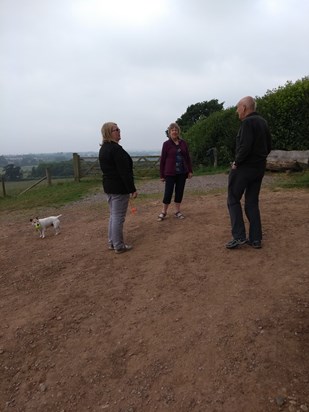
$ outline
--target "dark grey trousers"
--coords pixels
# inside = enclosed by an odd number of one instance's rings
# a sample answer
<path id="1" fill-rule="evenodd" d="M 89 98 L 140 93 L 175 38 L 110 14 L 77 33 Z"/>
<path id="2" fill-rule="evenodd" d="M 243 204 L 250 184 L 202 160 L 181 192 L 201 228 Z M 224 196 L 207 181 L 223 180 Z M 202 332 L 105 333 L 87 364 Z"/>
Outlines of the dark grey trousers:
<path id="1" fill-rule="evenodd" d="M 109 223 L 108 230 L 108 241 L 109 245 L 114 247 L 114 249 L 119 249 L 123 248 L 125 244 L 123 234 L 123 227 L 128 207 L 129 200 L 130 194 L 107 194 L 107 199 L 109 207 L 110 213 Z"/>
<path id="2" fill-rule="evenodd" d="M 227 202 L 231 223 L 232 235 L 234 239 L 246 239 L 246 232 L 241 204 L 241 199 L 244 193 L 245 195 L 244 209 L 249 223 L 249 241 L 262 241 L 262 230 L 259 206 L 259 195 L 263 177 L 265 172 L 265 164 L 256 168 L 244 166 L 238 166 L 236 170 L 231 169 L 228 181 L 228 197 Z"/>

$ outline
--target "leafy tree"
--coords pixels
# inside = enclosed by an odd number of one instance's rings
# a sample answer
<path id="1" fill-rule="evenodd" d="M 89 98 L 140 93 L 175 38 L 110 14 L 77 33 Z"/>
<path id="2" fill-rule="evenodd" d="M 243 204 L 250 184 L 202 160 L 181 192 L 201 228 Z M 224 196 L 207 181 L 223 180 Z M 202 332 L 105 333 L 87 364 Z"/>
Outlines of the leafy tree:
<path id="1" fill-rule="evenodd" d="M 45 163 L 38 163 L 40 164 L 36 167 L 32 167 L 32 170 L 31 175 L 33 178 L 40 177 L 44 177 L 46 174 L 46 168 L 50 166 L 49 165 Z"/>
<path id="2" fill-rule="evenodd" d="M 235 108 L 231 108 L 223 111 L 213 113 L 209 117 L 198 122 L 185 134 L 185 138 L 188 142 L 193 163 L 196 165 L 202 164 L 207 165 L 209 162 L 209 149 L 216 147 L 218 156 L 218 165 L 228 164 L 233 159 L 235 146 L 235 139 L 239 126 L 239 120 L 238 120 L 235 112 Z"/>
<path id="3" fill-rule="evenodd" d="M 23 173 L 20 166 L 14 166 L 14 164 L 7 164 L 3 169 L 5 173 L 4 172 L 4 176 L 7 180 L 16 181 L 21 180 L 23 176 Z"/>
<path id="4" fill-rule="evenodd" d="M 307 150 L 309 147 L 309 78 L 306 77 L 293 83 L 288 81 L 285 86 L 267 92 L 264 97 L 256 97 L 257 105 L 257 111 L 268 121 L 272 135 L 272 145 L 273 149 L 289 150 Z M 188 141 L 193 162 L 195 165 L 210 163 L 207 154 L 212 147 L 216 147 L 218 155 L 218 165 L 228 164 L 234 157 L 235 143 L 235 139 L 240 123 L 235 111 L 236 107 L 227 109 L 213 112 L 205 118 L 197 119 L 191 127 L 186 130 L 184 137 Z"/>
<path id="5" fill-rule="evenodd" d="M 218 103 L 218 99 L 214 99 L 210 101 L 206 101 L 194 104 L 188 107 L 185 113 L 176 121 L 181 128 L 184 133 L 197 122 L 208 117 L 213 113 L 223 110 L 223 103 Z"/>
<path id="6" fill-rule="evenodd" d="M 54 163 L 51 166 L 51 172 L 53 176 L 59 176 L 66 177 L 73 176 L 73 165 L 72 160 L 68 160 L 70 161 L 62 161 Z"/>
<path id="7" fill-rule="evenodd" d="M 286 83 L 284 87 L 279 87 L 278 89 L 268 90 L 266 94 L 261 98 L 257 98 L 257 106 L 258 112 L 266 118 L 270 127 L 272 134 L 273 148 L 281 150 L 307 150 L 309 147 L 309 76 L 297 81 L 294 84 L 290 81 Z"/>
<path id="8" fill-rule="evenodd" d="M 0 158 L 0 167 L 2 167 L 8 165 L 8 162 L 6 158 L 4 157 L 6 156 L 1 155 Z"/>
<path id="9" fill-rule="evenodd" d="M 73 165 L 71 160 L 67 161 L 58 162 L 50 163 L 40 163 L 37 167 L 33 167 L 31 173 L 32 177 L 44 177 L 46 173 L 46 168 L 50 168 L 51 174 L 52 176 L 57 177 L 68 177 L 73 176 Z"/>
<path id="10" fill-rule="evenodd" d="M 38 162 L 36 158 L 31 155 L 25 155 L 21 158 L 20 165 L 23 166 L 30 166 L 38 164 Z"/>

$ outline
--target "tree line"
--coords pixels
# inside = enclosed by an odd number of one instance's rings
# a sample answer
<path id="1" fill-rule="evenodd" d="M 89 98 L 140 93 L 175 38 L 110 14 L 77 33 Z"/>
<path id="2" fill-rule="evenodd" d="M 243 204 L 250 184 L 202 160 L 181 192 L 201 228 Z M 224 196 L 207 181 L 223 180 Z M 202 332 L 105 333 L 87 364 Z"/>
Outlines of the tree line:
<path id="1" fill-rule="evenodd" d="M 240 124 L 236 111 L 237 106 L 223 109 L 223 103 L 219 103 L 218 100 L 211 100 L 189 106 L 186 111 L 177 121 L 183 132 L 183 137 L 188 142 L 194 166 L 209 164 L 210 148 L 216 148 L 218 159 L 218 165 L 227 165 L 234 158 L 235 140 Z M 278 150 L 307 150 L 309 146 L 309 77 L 305 77 L 295 82 L 288 81 L 285 85 L 272 90 L 268 90 L 263 97 L 255 97 L 257 104 L 257 110 L 268 122 L 272 135 L 272 148 Z"/>
<path id="2" fill-rule="evenodd" d="M 30 154 L 20 155 L 14 155 L 6 156 L 0 155 L 0 173 L 7 181 L 16 181 L 26 179 L 32 179 L 44 177 L 46 173 L 46 168 L 50 168 L 51 172 L 54 177 L 68 177 L 73 176 L 73 168 L 72 161 L 67 159 L 73 157 L 71 153 L 44 153 L 37 155 Z"/>
<path id="3" fill-rule="evenodd" d="M 219 167 L 227 165 L 234 159 L 235 140 L 240 124 L 236 111 L 236 107 L 223 108 L 224 102 L 219 103 L 217 99 L 201 102 L 189 106 L 185 112 L 176 121 L 181 128 L 183 137 L 189 144 L 192 160 L 194 167 L 211 164 L 212 157 L 215 149 Z M 264 96 L 256 98 L 257 110 L 268 122 L 272 135 L 272 145 L 275 150 L 307 150 L 309 146 L 309 78 L 308 76 L 294 82 L 288 81 L 285 85 L 272 90 L 268 90 Z M 33 167 L 28 177 L 33 178 L 43 177 L 48 166 L 53 177 L 68 177 L 73 176 L 73 165 L 71 159 L 53 162 L 43 162 Z M 23 172 L 20 167 L 12 164 L 6 164 L 3 168 L 5 178 L 9 180 L 19 180 L 23 178 Z"/>
<path id="4" fill-rule="evenodd" d="M 52 176 L 55 177 L 73 177 L 73 167 L 72 160 L 67 161 L 63 161 L 46 163 L 40 163 L 37 167 L 33 166 L 30 172 L 27 173 L 27 179 L 34 179 L 44 177 L 46 174 L 46 169 L 49 168 Z M 14 166 L 14 164 L 9 164 L 3 167 L 2 175 L 4 176 L 5 180 L 12 181 L 16 181 L 21 180 L 25 177 L 25 173 L 20 166 Z"/>

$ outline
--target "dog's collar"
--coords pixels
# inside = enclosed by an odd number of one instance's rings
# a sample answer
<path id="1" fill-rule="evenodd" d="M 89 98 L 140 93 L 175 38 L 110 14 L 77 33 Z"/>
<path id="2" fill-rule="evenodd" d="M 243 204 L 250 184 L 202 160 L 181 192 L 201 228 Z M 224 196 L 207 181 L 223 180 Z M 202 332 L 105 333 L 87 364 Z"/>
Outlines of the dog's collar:
<path id="1" fill-rule="evenodd" d="M 41 228 L 41 224 L 40 223 L 36 223 L 35 225 L 35 229 L 38 230 Z"/>

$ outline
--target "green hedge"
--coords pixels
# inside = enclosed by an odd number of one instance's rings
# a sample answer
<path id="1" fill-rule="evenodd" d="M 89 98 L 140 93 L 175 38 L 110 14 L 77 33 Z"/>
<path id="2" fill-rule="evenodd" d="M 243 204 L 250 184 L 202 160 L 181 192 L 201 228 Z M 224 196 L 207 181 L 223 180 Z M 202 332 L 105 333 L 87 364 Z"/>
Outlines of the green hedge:
<path id="1" fill-rule="evenodd" d="M 256 97 L 257 105 L 257 111 L 268 121 L 272 136 L 273 143 L 272 145 L 273 149 L 282 150 L 305 150 L 309 149 L 309 76 L 293 83 L 288 81 L 285 86 L 272 90 L 268 90 L 262 98 Z M 215 112 L 208 117 L 198 121 L 184 134 L 184 138 L 187 140 L 194 165 L 209 165 L 210 161 L 207 152 L 211 147 L 216 147 L 218 152 L 218 165 L 226 165 L 234 159 L 235 139 L 240 123 L 236 111 L 236 107 L 232 107 L 221 111 Z"/>
<path id="2" fill-rule="evenodd" d="M 293 83 L 288 81 L 285 86 L 269 91 L 261 98 L 256 99 L 259 113 L 265 117 L 269 124 L 272 134 L 273 148 L 279 150 L 307 150 L 309 147 L 309 76 Z"/>

